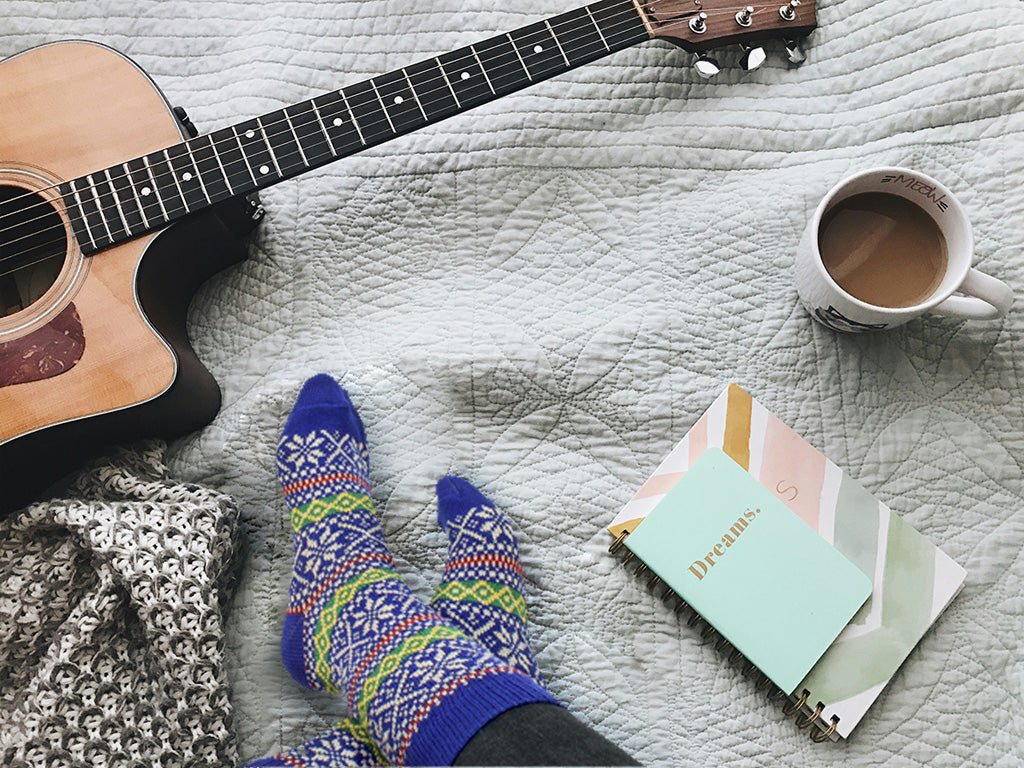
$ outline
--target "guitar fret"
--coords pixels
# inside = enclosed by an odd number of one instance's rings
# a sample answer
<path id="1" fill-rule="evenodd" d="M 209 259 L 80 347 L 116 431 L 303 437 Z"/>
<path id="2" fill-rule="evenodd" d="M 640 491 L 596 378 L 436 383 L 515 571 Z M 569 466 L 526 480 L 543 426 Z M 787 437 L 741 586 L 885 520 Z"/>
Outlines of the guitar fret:
<path id="1" fill-rule="evenodd" d="M 217 163 L 224 178 L 226 186 L 231 194 L 234 195 L 235 193 L 230 182 L 229 177 L 222 160 L 220 154 L 214 151 L 214 155 L 217 159 Z M 211 139 L 211 147 L 212 145 L 212 137 Z"/>
<path id="2" fill-rule="evenodd" d="M 559 37 L 556 32 L 554 36 L 569 67 L 574 67 L 588 63 L 604 56 L 611 49 L 589 6 L 565 13 L 548 20 L 549 26 L 552 30 L 569 29 L 573 31 L 571 36 Z"/>
<path id="3" fill-rule="evenodd" d="M 206 185 L 203 172 L 202 174 L 198 167 L 197 160 L 190 146 L 187 142 L 185 145 L 185 154 L 189 159 L 192 166 L 195 170 L 195 177 L 208 204 L 212 204 L 213 200 Z"/>
<path id="4" fill-rule="evenodd" d="M 213 139 L 211 135 L 201 135 L 187 142 L 189 156 L 192 160 L 204 192 L 210 203 L 226 199 L 233 194 L 219 154 L 213 144 Z"/>
<path id="5" fill-rule="evenodd" d="M 486 68 L 480 58 L 474 46 L 469 46 L 477 63 L 480 67 L 481 71 L 492 94 L 496 95 L 496 92 L 486 70 Z"/>
<path id="6" fill-rule="evenodd" d="M 510 32 L 507 36 L 529 80 L 532 82 L 533 78 L 517 46 Z"/>
<path id="7" fill-rule="evenodd" d="M 89 218 L 90 214 L 82 197 L 79 190 L 75 186 L 75 180 L 71 180 L 69 185 L 80 212 L 80 220 L 84 230 L 87 235 L 94 251 L 99 247 L 90 225 Z"/>
<path id="8" fill-rule="evenodd" d="M 106 181 L 111 191 L 112 198 L 125 232 L 126 236 L 132 236 L 132 231 L 124 212 L 117 191 L 114 186 L 112 177 L 108 168 L 103 172 L 106 178 Z"/>
<path id="9" fill-rule="evenodd" d="M 280 178 L 289 178 L 310 168 L 291 119 L 286 110 L 280 110 L 262 117 L 258 120 L 279 174 Z"/>
<path id="10" fill-rule="evenodd" d="M 174 175 L 164 157 L 162 152 L 148 154 L 144 159 L 154 186 L 154 191 L 164 213 L 166 222 L 179 218 L 187 212 L 183 198 L 174 194 L 178 191 Z"/>
<path id="11" fill-rule="evenodd" d="M 438 67 L 439 68 L 446 83 L 456 103 L 457 107 L 461 110 L 462 106 L 457 94 L 452 86 L 452 84 L 439 59 L 436 59 Z"/>
<path id="12" fill-rule="evenodd" d="M 143 231 L 147 230 L 151 227 L 144 212 L 142 203 L 138 196 L 130 177 L 130 171 L 127 162 L 122 164 L 115 171 L 113 182 L 115 186 L 121 183 L 121 191 L 125 193 L 126 199 L 131 201 L 136 206 L 134 211 L 129 210 L 126 215 L 132 220 L 132 226 L 136 227 L 140 224 Z M 136 214 L 139 220 L 137 223 L 135 222 Z"/>
<path id="13" fill-rule="evenodd" d="M 404 70 L 398 70 L 373 79 L 373 85 L 394 133 L 402 134 L 423 126 L 426 119 L 418 105 L 418 100 L 410 85 Z"/>
<path id="14" fill-rule="evenodd" d="M 150 185 L 143 189 L 143 194 L 146 194 L 146 189 L 150 190 L 150 194 L 153 196 L 155 201 L 159 206 L 164 221 L 170 221 L 167 210 L 158 191 L 152 168 L 148 159 L 144 157 L 142 160 Z"/>
<path id="15" fill-rule="evenodd" d="M 105 172 L 97 172 L 88 176 L 93 195 L 96 200 L 103 223 L 111 242 L 114 242 L 128 238 L 128 234 L 122 222 L 112 188 L 105 179 Z"/>
<path id="16" fill-rule="evenodd" d="M 401 72 L 409 86 L 409 89 L 413 96 L 425 122 L 429 120 L 418 95 L 405 68 L 402 68 Z"/>
<path id="17" fill-rule="evenodd" d="M 352 122 L 359 136 L 361 143 L 365 146 L 367 142 L 365 137 L 346 96 L 343 91 L 339 90 L 338 92 L 350 116 Z"/>
<path id="18" fill-rule="evenodd" d="M 244 157 L 255 187 L 259 188 L 282 178 L 277 160 L 262 128 L 260 120 L 256 118 L 242 123 L 233 127 L 237 143 Z"/>
<path id="19" fill-rule="evenodd" d="M 638 12 L 624 12 L 622 0 L 601 0 L 586 7 L 607 46 L 605 52 L 618 50 L 646 40 L 650 39 L 644 20 Z"/>
<path id="20" fill-rule="evenodd" d="M 525 27 L 510 33 L 521 59 L 531 74 L 531 80 L 540 80 L 565 71 L 567 66 L 556 40 L 549 28 L 543 22 Z"/>
<path id="21" fill-rule="evenodd" d="M 572 66 L 564 50 L 549 21 L 545 20 L 544 23 L 547 29 L 559 50 L 567 68 Z"/>
<path id="22" fill-rule="evenodd" d="M 343 94 L 339 91 L 333 91 L 314 99 L 311 103 L 316 110 L 329 142 L 334 157 L 344 156 L 353 153 L 365 145 L 365 141 L 359 132 L 359 128 L 353 118 Z"/>
<path id="23" fill-rule="evenodd" d="M 251 191 L 254 187 L 255 182 L 248 169 L 248 164 L 237 137 L 234 127 L 227 127 L 210 134 L 211 147 L 214 152 L 228 188 L 231 195 L 236 196 Z"/>
<path id="24" fill-rule="evenodd" d="M 311 166 L 302 145 L 291 118 L 288 114 L 286 109 L 282 111 L 290 131 L 295 140 L 296 145 L 300 154 L 302 162 L 306 167 Z"/>
<path id="25" fill-rule="evenodd" d="M 333 143 L 324 123 L 323 118 L 319 110 L 313 102 L 310 103 L 315 114 L 321 130 L 330 148 L 332 155 L 336 157 L 338 156 L 338 152 Z"/>
<path id="26" fill-rule="evenodd" d="M 372 146 L 394 137 L 396 133 L 391 126 L 390 118 L 380 99 L 376 99 L 376 85 L 373 79 L 347 86 L 343 90 L 343 95 L 360 130 L 360 135 L 365 141 L 367 146 Z"/>
<path id="27" fill-rule="evenodd" d="M 283 175 L 280 164 L 265 130 L 260 118 L 256 118 L 256 124 L 260 134 L 263 138 L 270 156 L 278 175 L 281 176 Z"/>
<path id="28" fill-rule="evenodd" d="M 180 182 L 177 171 L 174 169 L 169 152 L 165 149 L 162 154 L 166 160 L 170 175 L 174 182 L 175 187 L 182 201 L 182 204 L 186 213 L 192 212 L 191 211 Z"/>
<path id="29" fill-rule="evenodd" d="M 409 79 L 410 85 L 414 93 L 430 94 L 430 98 L 424 102 L 419 102 L 428 121 L 437 121 L 458 113 L 460 109 L 456 96 L 439 63 L 436 59 L 428 59 L 409 66 L 405 70 Z"/>
<path id="30" fill-rule="evenodd" d="M 256 178 L 249 160 L 247 156 L 239 134 L 235 127 L 233 125 L 231 129 L 243 161 L 254 186 L 257 185 Z"/>
<path id="31" fill-rule="evenodd" d="M 300 103 L 285 107 L 284 114 L 295 138 L 295 144 L 299 152 L 299 156 L 307 168 L 322 165 L 336 156 L 330 138 L 324 128 L 324 122 L 316 111 L 312 101 L 304 101 Z"/>
<path id="32" fill-rule="evenodd" d="M 450 84 L 454 91 L 461 109 L 468 109 L 490 101 L 495 96 L 483 75 L 483 67 L 476 63 L 476 58 L 470 48 L 464 48 L 444 55 L 438 58 L 443 71 L 447 74 Z"/>
<path id="33" fill-rule="evenodd" d="M 89 189 L 99 211 L 99 216 L 107 235 L 108 239 L 113 242 L 114 238 L 104 213 L 104 206 L 100 198 L 95 181 L 91 174 L 86 177 L 89 185 Z"/>
<path id="34" fill-rule="evenodd" d="M 395 126 L 390 116 L 378 89 L 373 80 L 369 80 L 371 85 L 387 121 L 393 133 L 397 133 Z"/>
<path id="35" fill-rule="evenodd" d="M 593 15 L 589 6 L 584 8 L 595 28 L 606 50 L 610 52 L 611 49 L 604 34 Z"/>
<path id="36" fill-rule="evenodd" d="M 151 185 L 147 167 L 143 158 L 137 158 L 129 161 L 126 165 L 134 194 L 140 205 L 140 210 L 147 223 L 147 228 L 152 228 L 161 222 L 167 222 L 167 217 Z"/>
<path id="37" fill-rule="evenodd" d="M 188 142 L 168 148 L 164 153 L 175 180 L 178 191 L 184 201 L 186 210 L 190 212 L 205 207 L 213 202 L 203 182 L 203 175 L 199 170 Z"/>

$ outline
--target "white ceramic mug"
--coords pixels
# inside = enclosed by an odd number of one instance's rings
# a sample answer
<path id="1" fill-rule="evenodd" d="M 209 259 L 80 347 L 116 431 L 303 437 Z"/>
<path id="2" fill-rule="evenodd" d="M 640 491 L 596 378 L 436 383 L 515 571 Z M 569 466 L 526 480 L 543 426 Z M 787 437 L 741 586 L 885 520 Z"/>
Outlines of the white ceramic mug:
<path id="1" fill-rule="evenodd" d="M 900 325 L 925 313 L 943 314 L 971 319 L 994 319 L 1006 314 L 1012 301 L 1012 291 L 1005 283 L 972 267 L 974 247 L 970 222 L 962 206 L 945 185 L 922 173 L 899 167 L 879 167 L 860 172 L 841 181 L 819 203 L 802 236 L 796 255 L 796 279 L 798 294 L 807 311 L 818 321 L 836 331 L 854 333 L 886 329 Z M 823 217 L 836 204 L 854 195 L 869 192 L 889 193 L 905 198 L 930 215 L 940 228 L 947 245 L 947 268 L 937 288 L 924 300 L 909 307 L 885 307 L 864 302 L 845 291 L 833 280 L 824 266 L 819 248 L 819 231 Z"/>

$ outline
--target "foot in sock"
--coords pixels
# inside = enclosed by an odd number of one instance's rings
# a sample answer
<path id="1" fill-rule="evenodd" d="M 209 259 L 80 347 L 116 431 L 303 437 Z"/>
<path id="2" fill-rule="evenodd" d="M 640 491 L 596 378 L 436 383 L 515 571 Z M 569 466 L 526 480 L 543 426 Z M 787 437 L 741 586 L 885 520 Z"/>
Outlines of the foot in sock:
<path id="1" fill-rule="evenodd" d="M 278 474 L 291 512 L 295 558 L 282 643 L 282 656 L 291 676 L 308 687 L 347 694 L 350 710 L 392 764 L 448 764 L 480 726 L 507 709 L 529 702 L 555 702 L 529 673 L 504 661 L 419 600 L 398 577 L 372 505 L 364 428 L 346 393 L 329 376 L 320 375 L 306 382 L 285 427 L 278 449 Z"/>
<path id="2" fill-rule="evenodd" d="M 386 759 L 370 738 L 365 728 L 351 720 L 344 720 L 333 729 L 286 753 L 265 757 L 247 764 L 242 768 L 328 768 L 387 765 Z"/>
<path id="3" fill-rule="evenodd" d="M 518 542 L 510 522 L 480 491 L 467 481 L 457 476 L 446 476 L 437 483 L 438 520 L 449 538 L 448 556 L 442 581 L 431 604 L 441 615 L 464 630 L 497 656 L 541 683 L 542 679 L 531 649 L 527 632 L 523 572 L 519 556 Z"/>
<path id="4" fill-rule="evenodd" d="M 459 477 L 449 476 L 437 482 L 438 520 L 449 539 L 448 559 L 442 581 L 430 606 L 442 616 L 477 640 L 486 648 L 513 667 L 541 682 L 540 674 L 530 648 L 525 622 L 524 580 L 518 552 L 518 543 L 509 520 L 471 484 Z M 289 752 L 252 763 L 246 768 L 274 768 L 334 765 L 362 766 L 381 765 L 385 760 L 362 726 L 348 719 L 331 730 Z"/>

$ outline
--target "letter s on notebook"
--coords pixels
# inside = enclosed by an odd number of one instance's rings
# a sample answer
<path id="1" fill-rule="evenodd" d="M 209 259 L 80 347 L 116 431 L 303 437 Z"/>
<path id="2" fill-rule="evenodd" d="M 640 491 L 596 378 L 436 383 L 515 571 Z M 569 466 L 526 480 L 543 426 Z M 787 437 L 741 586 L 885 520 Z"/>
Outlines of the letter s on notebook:
<path id="1" fill-rule="evenodd" d="M 871 582 L 865 575 L 720 449 L 708 448 L 626 540 L 624 545 L 785 693 L 791 694 L 871 593 Z M 811 574 L 827 588 L 823 590 L 794 589 L 794 574 Z"/>

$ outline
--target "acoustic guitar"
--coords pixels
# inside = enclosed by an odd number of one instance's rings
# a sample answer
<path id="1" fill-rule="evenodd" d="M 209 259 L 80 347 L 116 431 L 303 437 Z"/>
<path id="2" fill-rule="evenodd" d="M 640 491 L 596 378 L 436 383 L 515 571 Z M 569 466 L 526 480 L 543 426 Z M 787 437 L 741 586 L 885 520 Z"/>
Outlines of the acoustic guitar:
<path id="1" fill-rule="evenodd" d="M 708 77 L 719 69 L 708 51 L 730 44 L 743 47 L 741 66 L 752 70 L 766 58 L 760 41 L 783 38 L 791 62 L 803 58 L 797 43 L 816 27 L 814 0 L 744 6 L 721 0 L 604 0 L 200 136 L 137 64 L 106 46 L 84 42 L 61 42 L 32 49 L 0 62 L 0 506 L 9 510 L 25 502 L 101 446 L 144 436 L 176 437 L 208 424 L 220 407 L 220 389 L 193 352 L 184 326 L 188 304 L 197 287 L 215 272 L 246 257 L 242 235 L 261 215 L 254 194 L 269 186 L 652 38 L 667 40 L 695 53 L 698 72 Z"/>

